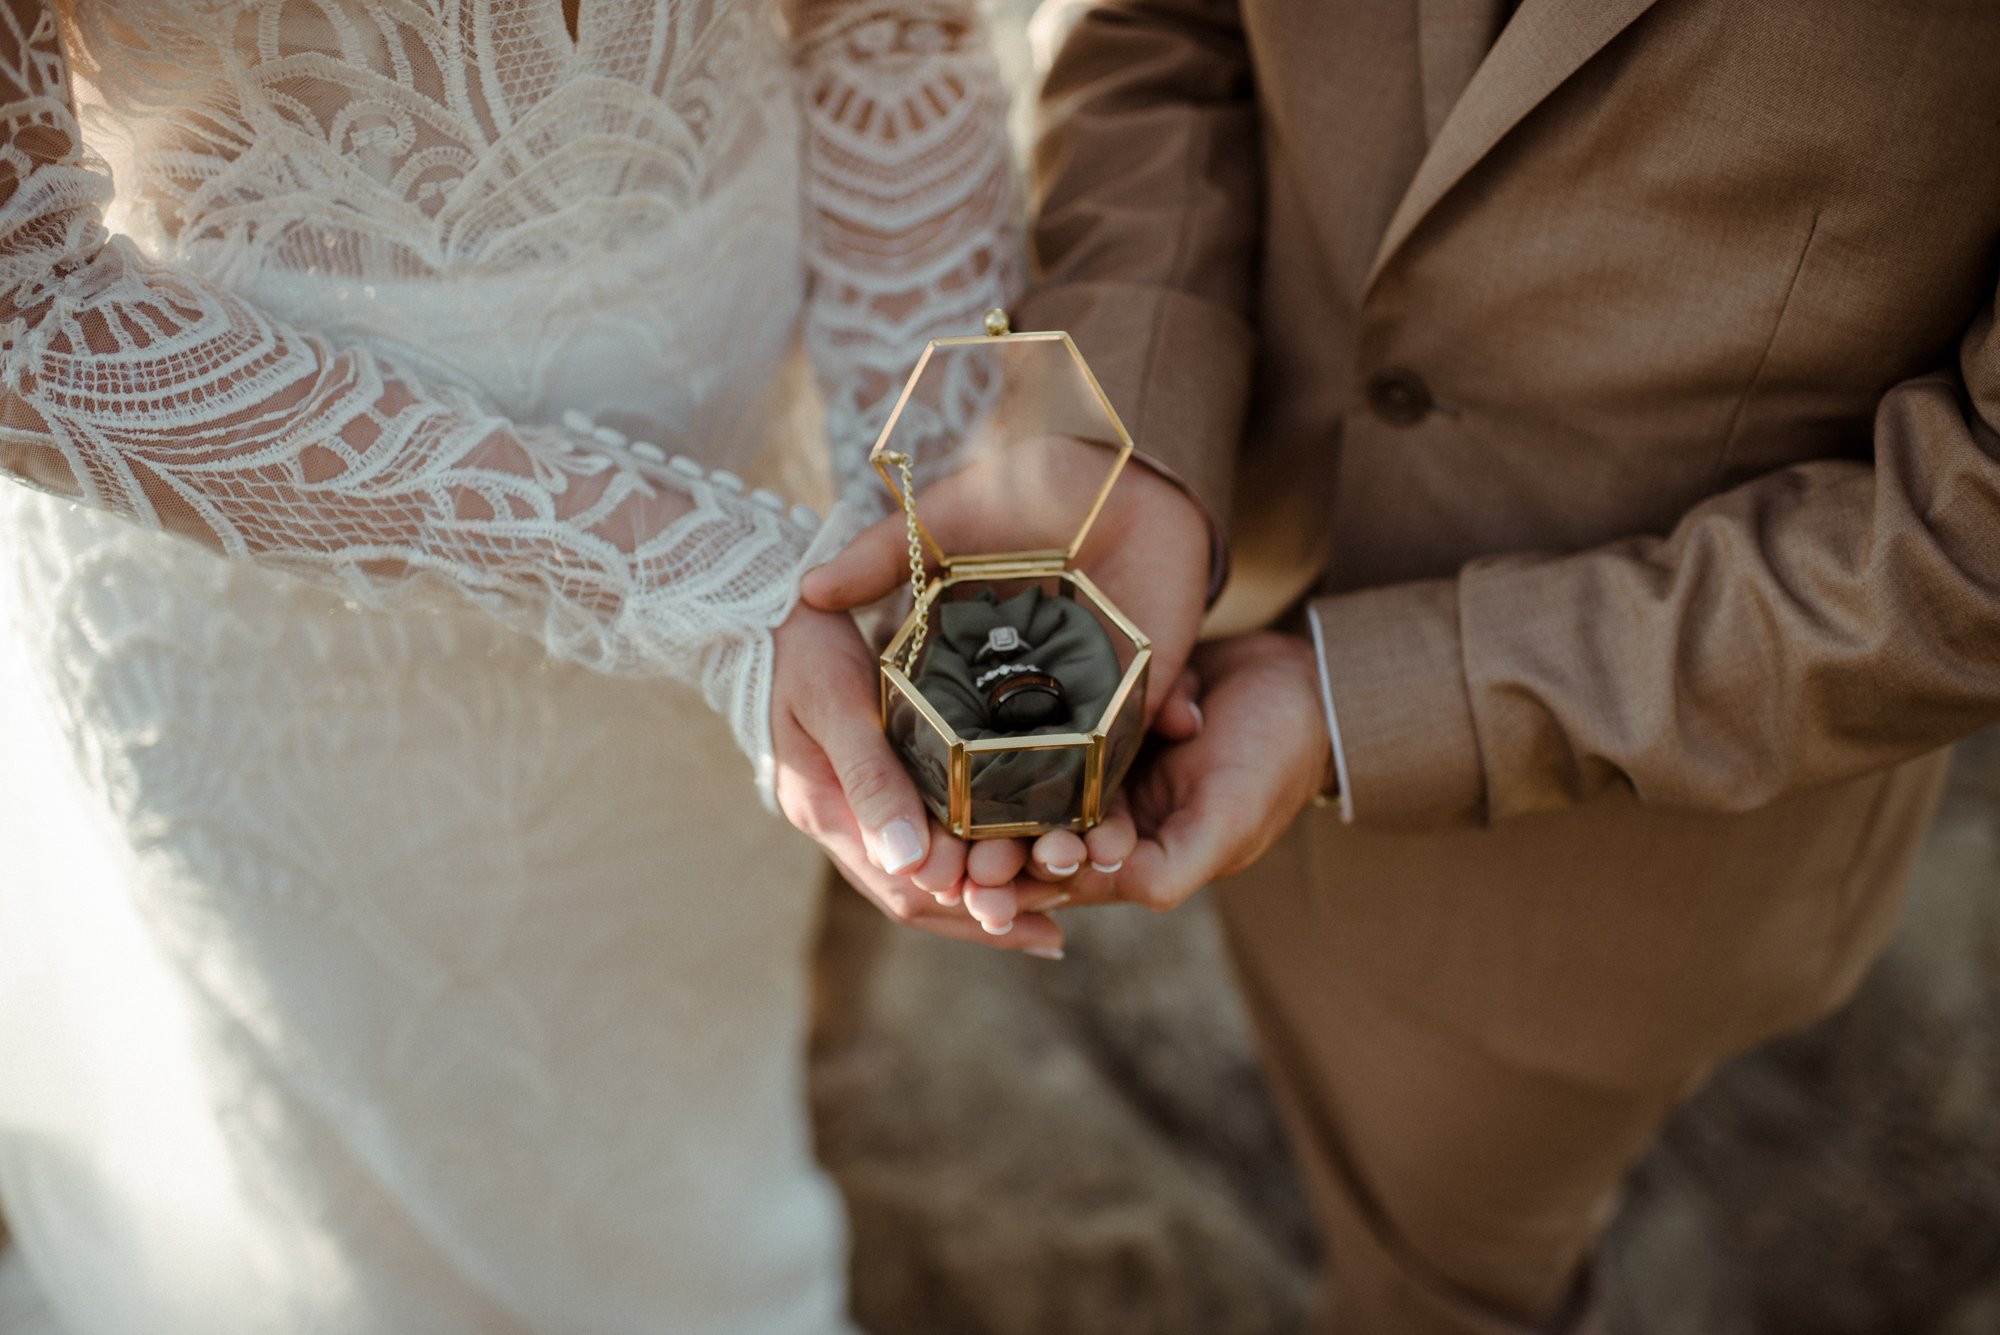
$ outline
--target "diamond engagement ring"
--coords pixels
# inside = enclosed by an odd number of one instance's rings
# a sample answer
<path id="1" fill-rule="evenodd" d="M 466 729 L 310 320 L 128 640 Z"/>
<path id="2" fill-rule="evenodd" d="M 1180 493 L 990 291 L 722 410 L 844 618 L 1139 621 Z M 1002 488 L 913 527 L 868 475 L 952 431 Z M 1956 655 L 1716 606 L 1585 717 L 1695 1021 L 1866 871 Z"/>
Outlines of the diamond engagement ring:
<path id="1" fill-rule="evenodd" d="M 1016 627 L 1009 625 L 1001 625 L 990 629 L 985 643 L 974 655 L 974 663 L 983 662 L 992 657 L 1021 652 L 1028 647 Z"/>

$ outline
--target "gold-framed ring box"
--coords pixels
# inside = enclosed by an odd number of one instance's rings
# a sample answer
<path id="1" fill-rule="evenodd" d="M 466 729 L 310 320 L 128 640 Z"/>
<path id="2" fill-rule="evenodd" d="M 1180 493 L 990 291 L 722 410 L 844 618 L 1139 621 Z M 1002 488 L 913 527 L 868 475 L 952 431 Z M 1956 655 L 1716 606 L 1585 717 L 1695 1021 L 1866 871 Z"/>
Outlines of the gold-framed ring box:
<path id="1" fill-rule="evenodd" d="M 936 339 L 926 345 L 869 457 L 909 517 L 915 592 L 912 608 L 880 655 L 882 722 L 929 807 L 952 833 L 967 839 L 1027 836 L 1058 829 L 1084 831 L 1099 822 L 1141 747 L 1151 646 L 1146 636 L 1077 565 L 1091 531 L 1134 448 L 1131 437 L 1068 334 L 1060 332 L 1011 333 L 1004 312 L 988 312 L 984 335 Z M 1014 600 L 1067 597 L 1096 621 L 1117 660 L 1116 682 L 1061 725 L 1022 733 L 975 735 L 953 724 L 917 686 L 939 644 L 941 618 L 950 604 L 967 599 Z M 1001 469 L 1003 484 L 976 493 L 1008 498 L 959 528 L 1036 544 L 1029 548 L 966 553 L 946 551 L 932 535 L 911 492 L 929 472 L 976 473 Z"/>

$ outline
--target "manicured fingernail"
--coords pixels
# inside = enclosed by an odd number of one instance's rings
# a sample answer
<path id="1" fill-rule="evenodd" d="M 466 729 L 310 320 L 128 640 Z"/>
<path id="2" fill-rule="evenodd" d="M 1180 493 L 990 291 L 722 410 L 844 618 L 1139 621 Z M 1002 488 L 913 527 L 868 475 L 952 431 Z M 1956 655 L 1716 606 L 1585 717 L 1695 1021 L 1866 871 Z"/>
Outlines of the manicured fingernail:
<path id="1" fill-rule="evenodd" d="M 1187 704 L 1187 708 L 1194 721 L 1194 727 L 1198 733 L 1203 727 L 1203 714 L 1198 704 L 1190 700 Z"/>
<path id="2" fill-rule="evenodd" d="M 1072 896 L 1066 893 L 1054 895 L 1030 905 L 1023 905 L 1022 909 L 1026 912 L 1048 912 L 1063 907 L 1071 902 Z"/>
<path id="3" fill-rule="evenodd" d="M 1093 870 L 1101 874 L 1113 874 L 1122 869 L 1123 863 L 1122 859 L 1109 864 L 1105 864 L 1092 860 L 1090 864 Z"/>
<path id="4" fill-rule="evenodd" d="M 1072 876 L 1080 870 L 1080 863 L 1072 863 L 1060 866 L 1051 864 L 1045 864 L 1045 870 L 1051 875 L 1058 877 L 1065 877 Z"/>
<path id="5" fill-rule="evenodd" d="M 1055 961 L 1062 961 L 1065 957 L 1064 951 L 1060 947 L 1045 946 L 1026 948 L 1022 953 L 1041 959 Z"/>
<path id="6" fill-rule="evenodd" d="M 940 904 L 947 907 L 955 906 L 962 902 L 963 894 L 961 889 L 955 885 L 944 890 L 937 892 L 937 899 Z"/>
<path id="7" fill-rule="evenodd" d="M 882 870 L 890 874 L 896 874 L 919 862 L 925 853 L 915 828 L 908 820 L 897 818 L 883 828 L 879 835 L 881 855 L 883 859 Z"/>
<path id="8" fill-rule="evenodd" d="M 1013 930 L 1015 923 L 1011 920 L 999 923 L 981 920 L 981 926 L 987 934 L 995 936 L 1005 936 Z"/>

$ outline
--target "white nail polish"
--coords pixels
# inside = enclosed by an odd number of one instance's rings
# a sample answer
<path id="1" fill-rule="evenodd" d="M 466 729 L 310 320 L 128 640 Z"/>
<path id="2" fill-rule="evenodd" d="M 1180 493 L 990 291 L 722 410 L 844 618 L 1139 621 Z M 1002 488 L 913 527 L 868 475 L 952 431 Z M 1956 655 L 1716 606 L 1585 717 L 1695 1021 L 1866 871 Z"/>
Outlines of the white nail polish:
<path id="1" fill-rule="evenodd" d="M 879 834 L 882 869 L 889 874 L 896 874 L 918 863 L 924 855 L 924 849 L 915 829 L 909 821 L 900 818 L 889 823 Z"/>
<path id="2" fill-rule="evenodd" d="M 1187 708 L 1193 718 L 1196 731 L 1198 732 L 1202 729 L 1204 722 L 1202 712 L 1198 704 L 1189 700 Z"/>
<path id="3" fill-rule="evenodd" d="M 1053 961 L 1062 961 L 1065 957 L 1064 951 L 1057 947 L 1033 947 L 1024 949 L 1023 953 L 1041 959 Z"/>
<path id="4" fill-rule="evenodd" d="M 1004 936 L 1010 933 L 1014 927 L 1014 922 L 1010 920 L 1003 923 L 997 923 L 982 921 L 981 926 L 986 933 L 993 936 Z"/>
<path id="5" fill-rule="evenodd" d="M 1051 875 L 1058 877 L 1067 877 L 1076 874 L 1080 869 L 1080 863 L 1073 863 L 1062 866 L 1052 865 L 1046 865 L 1045 870 Z"/>
<path id="6" fill-rule="evenodd" d="M 1101 874 L 1113 874 L 1122 869 L 1123 864 L 1122 860 L 1108 864 L 1102 864 L 1092 859 L 1090 864 L 1093 870 Z"/>

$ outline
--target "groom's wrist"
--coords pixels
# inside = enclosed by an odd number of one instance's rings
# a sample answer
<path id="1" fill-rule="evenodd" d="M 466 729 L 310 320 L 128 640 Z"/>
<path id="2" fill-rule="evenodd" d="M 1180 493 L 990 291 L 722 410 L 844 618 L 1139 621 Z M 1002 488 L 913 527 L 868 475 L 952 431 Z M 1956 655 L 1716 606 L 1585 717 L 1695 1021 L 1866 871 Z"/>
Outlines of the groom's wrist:
<path id="1" fill-rule="evenodd" d="M 1229 573 L 1229 552 L 1220 522 L 1200 493 L 1168 465 L 1146 453 L 1135 450 L 1131 461 L 1145 467 L 1184 495 L 1200 515 L 1208 535 L 1208 571 L 1204 607 L 1212 608 L 1220 595 Z"/>

